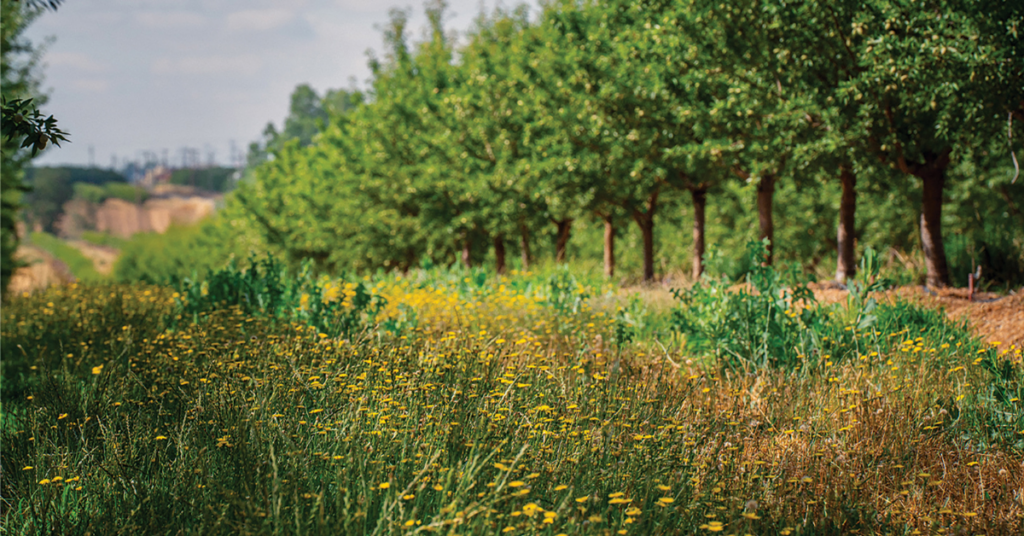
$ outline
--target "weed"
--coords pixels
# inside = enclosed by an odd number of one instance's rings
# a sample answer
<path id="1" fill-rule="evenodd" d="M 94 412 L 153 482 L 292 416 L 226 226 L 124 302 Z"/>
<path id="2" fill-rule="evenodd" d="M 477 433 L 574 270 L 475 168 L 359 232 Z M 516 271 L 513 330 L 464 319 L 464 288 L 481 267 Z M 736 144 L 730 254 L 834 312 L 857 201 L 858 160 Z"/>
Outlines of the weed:
<path id="1" fill-rule="evenodd" d="M 686 291 L 673 291 L 681 305 L 673 312 L 675 328 L 687 335 L 690 349 L 702 353 L 711 353 L 719 363 L 736 371 L 772 367 L 795 369 L 814 365 L 805 358 L 817 353 L 817 337 L 822 321 L 819 308 L 813 306 L 814 297 L 804 284 L 796 284 L 792 288 L 784 286 L 783 276 L 765 263 L 766 243 L 752 241 L 748 246 L 748 254 L 753 267 L 747 275 L 747 285 L 733 292 L 725 279 L 704 278 Z"/>

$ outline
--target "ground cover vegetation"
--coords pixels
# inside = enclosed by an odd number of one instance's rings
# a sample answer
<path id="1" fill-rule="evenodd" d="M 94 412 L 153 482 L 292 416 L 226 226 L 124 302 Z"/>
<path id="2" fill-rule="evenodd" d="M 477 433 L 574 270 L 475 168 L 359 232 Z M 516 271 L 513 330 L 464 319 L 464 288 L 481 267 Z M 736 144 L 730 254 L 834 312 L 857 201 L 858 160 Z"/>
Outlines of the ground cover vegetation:
<path id="1" fill-rule="evenodd" d="M 1020 348 L 981 342 L 943 314 L 899 301 L 876 301 L 865 276 L 844 305 L 816 304 L 792 277 L 765 266 L 747 279 L 752 292 L 725 292 L 712 281 L 688 291 L 668 311 L 645 307 L 602 278 L 560 270 L 547 274 L 511 272 L 503 276 L 458 266 L 371 277 L 332 279 L 265 260 L 218 270 L 209 279 L 180 281 L 177 286 L 76 284 L 14 298 L 3 309 L 2 458 L 3 530 L 13 534 L 160 532 L 218 534 L 485 534 L 674 534 L 678 533 L 773 534 L 1019 533 L 1024 524 L 1024 366 Z M 755 264 L 767 253 L 757 242 L 749 250 Z"/>

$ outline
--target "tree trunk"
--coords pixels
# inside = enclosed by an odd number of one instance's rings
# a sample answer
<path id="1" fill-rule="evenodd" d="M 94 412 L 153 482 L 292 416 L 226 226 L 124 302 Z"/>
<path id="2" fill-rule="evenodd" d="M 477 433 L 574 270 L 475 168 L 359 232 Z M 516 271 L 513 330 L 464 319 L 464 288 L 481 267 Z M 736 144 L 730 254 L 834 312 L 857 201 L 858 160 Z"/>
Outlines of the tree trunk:
<path id="1" fill-rule="evenodd" d="M 494 244 L 496 264 L 496 270 L 498 274 L 506 274 L 506 269 L 505 244 L 503 235 L 500 234 L 495 236 L 494 240 Z"/>
<path id="2" fill-rule="evenodd" d="M 467 232 L 464 236 L 463 245 L 461 253 L 461 258 L 463 265 L 467 268 L 471 268 L 472 264 L 471 259 L 471 238 Z"/>
<path id="3" fill-rule="evenodd" d="M 635 213 L 635 219 L 641 230 L 643 247 L 643 282 L 651 282 L 654 278 L 654 251 L 653 228 L 653 217 L 648 214 Z"/>
<path id="4" fill-rule="evenodd" d="M 838 256 L 836 278 L 837 282 L 844 283 L 848 278 L 852 278 L 856 275 L 855 252 L 854 244 L 855 240 L 856 181 L 856 177 L 848 164 L 841 164 L 839 170 L 842 189 L 837 236 L 837 252 Z"/>
<path id="5" fill-rule="evenodd" d="M 657 200 L 659 192 L 656 189 L 655 192 L 648 198 L 645 211 L 633 210 L 633 217 L 641 229 L 643 245 L 643 278 L 644 282 L 652 282 L 654 279 L 654 239 L 653 235 L 654 217 L 657 206 Z"/>
<path id="6" fill-rule="evenodd" d="M 520 228 L 521 234 L 520 238 L 521 242 L 521 249 L 522 267 L 523 271 L 528 271 L 532 262 L 532 258 L 530 250 L 529 237 L 529 233 L 527 227 L 521 224 Z"/>
<path id="7" fill-rule="evenodd" d="M 604 271 L 605 277 L 610 279 L 614 276 L 615 262 L 614 239 L 614 228 L 612 216 L 610 214 L 603 217 L 605 223 L 604 240 Z"/>
<path id="8" fill-rule="evenodd" d="M 572 219 L 564 219 L 566 220 L 555 221 L 558 231 L 556 246 L 556 261 L 563 264 L 566 260 L 566 251 L 571 229 Z"/>
<path id="9" fill-rule="evenodd" d="M 769 241 L 766 258 L 766 262 L 769 266 L 773 264 L 774 242 L 774 227 L 772 210 L 772 206 L 776 179 L 772 173 L 761 177 L 757 189 L 757 204 L 760 229 L 759 235 L 759 239 L 767 238 Z"/>
<path id="10" fill-rule="evenodd" d="M 690 189 L 694 210 L 693 235 L 693 246 L 692 275 L 694 279 L 699 279 L 702 274 L 704 269 L 703 262 L 703 256 L 705 252 L 705 225 L 706 189 Z"/>
<path id="11" fill-rule="evenodd" d="M 949 272 L 943 243 L 941 222 L 942 204 L 945 176 L 945 170 L 949 163 L 949 150 L 939 154 L 925 153 L 925 163 L 911 167 L 911 172 L 923 181 L 922 207 L 920 221 L 921 240 L 927 271 L 927 286 L 939 289 L 950 284 Z"/>

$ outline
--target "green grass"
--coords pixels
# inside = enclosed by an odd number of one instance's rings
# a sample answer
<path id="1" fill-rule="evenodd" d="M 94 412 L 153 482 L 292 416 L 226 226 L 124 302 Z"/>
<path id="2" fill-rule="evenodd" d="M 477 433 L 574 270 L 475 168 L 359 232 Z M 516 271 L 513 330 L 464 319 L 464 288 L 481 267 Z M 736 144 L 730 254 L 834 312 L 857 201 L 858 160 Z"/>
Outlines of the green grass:
<path id="1" fill-rule="evenodd" d="M 96 271 L 93 262 L 82 254 L 79 250 L 69 245 L 62 240 L 48 233 L 42 232 L 33 232 L 30 236 L 30 243 L 46 251 L 62 262 L 66 264 L 77 280 L 84 282 L 98 282 L 107 279 L 103 275 Z"/>
<path id="2" fill-rule="evenodd" d="M 82 239 L 92 244 L 100 246 L 112 247 L 122 249 L 127 242 L 127 240 L 110 234 L 96 231 L 84 231 L 82 234 Z"/>

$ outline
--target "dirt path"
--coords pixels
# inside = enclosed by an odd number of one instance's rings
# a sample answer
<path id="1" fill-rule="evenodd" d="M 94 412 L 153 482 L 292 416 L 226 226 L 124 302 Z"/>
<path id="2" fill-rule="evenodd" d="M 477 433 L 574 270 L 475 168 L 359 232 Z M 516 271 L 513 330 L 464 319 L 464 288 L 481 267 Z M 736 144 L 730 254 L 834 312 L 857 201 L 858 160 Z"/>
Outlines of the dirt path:
<path id="1" fill-rule="evenodd" d="M 112 272 L 114 265 L 120 253 L 118 249 L 112 247 L 96 245 L 82 240 L 66 240 L 67 243 L 81 252 L 86 257 L 92 261 L 97 272 L 103 275 L 108 275 Z"/>

